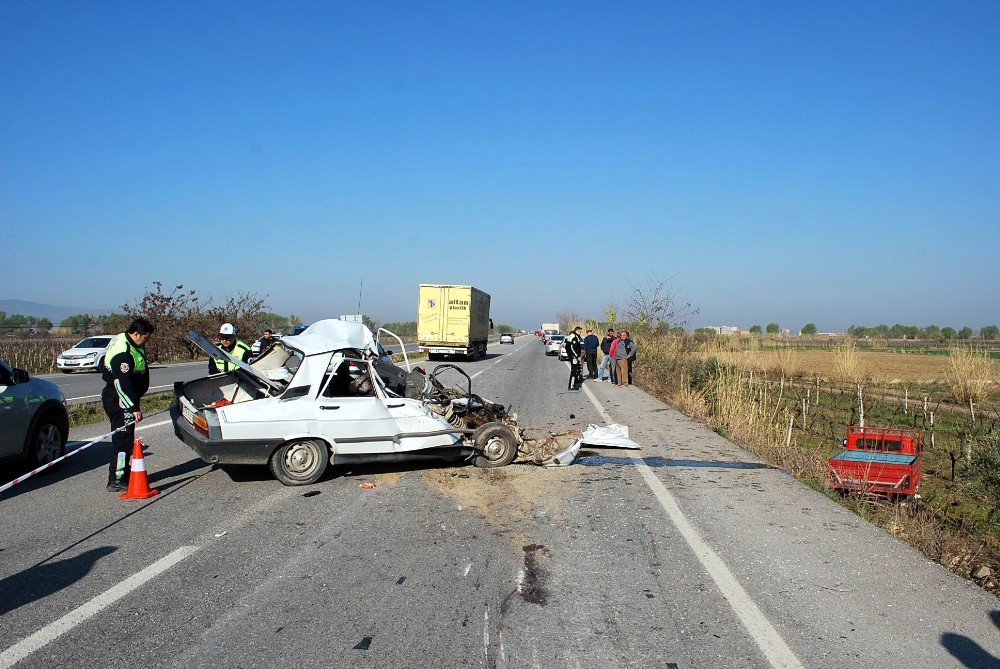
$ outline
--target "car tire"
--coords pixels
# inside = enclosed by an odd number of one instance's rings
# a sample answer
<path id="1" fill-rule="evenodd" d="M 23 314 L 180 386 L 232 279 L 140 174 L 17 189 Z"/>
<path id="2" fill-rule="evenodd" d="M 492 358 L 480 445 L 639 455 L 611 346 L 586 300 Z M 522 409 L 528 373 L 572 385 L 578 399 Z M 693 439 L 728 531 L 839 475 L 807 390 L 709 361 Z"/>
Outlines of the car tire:
<path id="1" fill-rule="evenodd" d="M 324 473 L 329 463 L 329 452 L 326 444 L 320 440 L 301 440 L 287 443 L 275 450 L 270 459 L 269 463 L 272 474 L 283 484 L 289 486 L 308 485 L 316 482 Z"/>
<path id="2" fill-rule="evenodd" d="M 63 455 L 67 439 L 67 430 L 65 426 L 65 422 L 60 420 L 53 412 L 49 411 L 40 418 L 33 427 L 28 439 L 28 458 L 33 467 L 44 465 Z"/>
<path id="3" fill-rule="evenodd" d="M 102 356 L 98 361 L 95 371 L 102 374 L 105 358 Z"/>
<path id="4" fill-rule="evenodd" d="M 499 423 L 487 423 L 475 431 L 472 436 L 472 441 L 479 450 L 473 461 L 474 466 L 485 468 L 489 468 L 505 466 L 509 464 L 516 458 L 518 450 L 518 440 L 513 430 L 505 424 Z"/>

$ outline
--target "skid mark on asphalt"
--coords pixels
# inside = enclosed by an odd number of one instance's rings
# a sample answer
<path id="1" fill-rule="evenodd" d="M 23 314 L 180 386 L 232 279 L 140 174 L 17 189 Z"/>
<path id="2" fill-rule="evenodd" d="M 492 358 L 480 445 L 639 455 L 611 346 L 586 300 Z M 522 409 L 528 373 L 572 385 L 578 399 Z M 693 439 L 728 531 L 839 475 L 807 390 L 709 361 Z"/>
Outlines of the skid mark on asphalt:
<path id="1" fill-rule="evenodd" d="M 643 479 L 736 614 L 772 667 L 784 669 L 802 669 L 803 665 L 798 659 L 718 554 L 709 546 L 686 517 L 673 496 L 649 466 L 640 459 L 633 459 L 634 464 Z M 601 405 L 588 386 L 581 388 L 607 424 L 613 423 L 611 416 Z"/>
<path id="2" fill-rule="evenodd" d="M 199 550 L 199 546 L 182 546 L 149 566 L 87 602 L 0 653 L 0 669 L 7 669 L 71 630 Z"/>

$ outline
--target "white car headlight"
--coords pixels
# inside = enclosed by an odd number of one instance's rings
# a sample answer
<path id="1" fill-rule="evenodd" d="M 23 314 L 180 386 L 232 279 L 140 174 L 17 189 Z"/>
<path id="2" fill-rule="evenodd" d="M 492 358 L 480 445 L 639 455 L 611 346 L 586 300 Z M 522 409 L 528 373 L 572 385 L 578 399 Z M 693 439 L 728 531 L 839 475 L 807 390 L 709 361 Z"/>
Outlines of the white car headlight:
<path id="1" fill-rule="evenodd" d="M 88 354 L 84 357 L 87 359 L 93 359 L 97 357 L 99 355 L 97 351 L 92 353 Z"/>

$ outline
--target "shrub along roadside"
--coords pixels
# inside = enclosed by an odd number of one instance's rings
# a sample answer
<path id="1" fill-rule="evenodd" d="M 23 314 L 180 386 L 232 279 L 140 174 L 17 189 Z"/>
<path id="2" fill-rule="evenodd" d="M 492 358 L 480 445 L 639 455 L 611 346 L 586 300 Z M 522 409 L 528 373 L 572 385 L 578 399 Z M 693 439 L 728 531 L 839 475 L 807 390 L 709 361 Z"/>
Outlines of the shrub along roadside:
<path id="1" fill-rule="evenodd" d="M 108 421 L 107 417 L 100 402 L 90 402 L 71 405 L 68 408 L 70 427 L 75 427 Z M 148 394 L 142 399 L 142 408 L 144 416 L 148 416 L 160 411 L 167 409 L 173 404 L 173 391 Z"/>

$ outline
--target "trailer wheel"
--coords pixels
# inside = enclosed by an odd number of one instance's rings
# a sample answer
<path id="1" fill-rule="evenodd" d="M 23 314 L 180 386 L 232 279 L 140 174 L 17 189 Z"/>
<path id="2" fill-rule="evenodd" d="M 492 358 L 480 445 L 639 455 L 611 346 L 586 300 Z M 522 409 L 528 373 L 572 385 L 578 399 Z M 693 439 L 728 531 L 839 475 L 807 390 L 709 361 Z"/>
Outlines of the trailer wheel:
<path id="1" fill-rule="evenodd" d="M 289 486 L 302 485 L 308 485 L 317 481 L 325 471 L 329 461 L 329 454 L 326 444 L 319 440 L 302 440 L 288 443 L 281 446 L 272 454 L 269 464 L 273 475 L 282 483 Z"/>
<path id="2" fill-rule="evenodd" d="M 480 451 L 474 458 L 473 463 L 476 467 L 487 468 L 506 466 L 515 459 L 518 449 L 518 441 L 516 435 L 510 427 L 501 423 L 487 423 L 474 432 L 472 436 L 473 442 Z"/>

